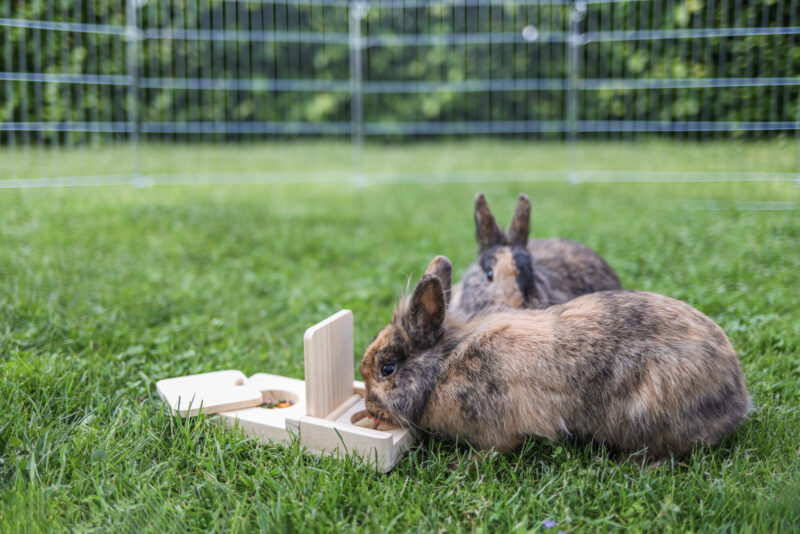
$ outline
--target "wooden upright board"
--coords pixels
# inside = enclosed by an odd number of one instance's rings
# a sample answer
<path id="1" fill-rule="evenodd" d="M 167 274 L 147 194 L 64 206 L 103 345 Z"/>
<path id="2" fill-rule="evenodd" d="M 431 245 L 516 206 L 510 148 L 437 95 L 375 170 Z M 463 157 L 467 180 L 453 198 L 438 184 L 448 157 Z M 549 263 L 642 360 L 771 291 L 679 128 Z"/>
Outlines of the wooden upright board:
<path id="1" fill-rule="evenodd" d="M 325 418 L 349 399 L 353 394 L 353 316 L 350 310 L 342 310 L 325 320 L 309 328 L 304 334 L 304 350 L 307 414 L 312 417 Z"/>

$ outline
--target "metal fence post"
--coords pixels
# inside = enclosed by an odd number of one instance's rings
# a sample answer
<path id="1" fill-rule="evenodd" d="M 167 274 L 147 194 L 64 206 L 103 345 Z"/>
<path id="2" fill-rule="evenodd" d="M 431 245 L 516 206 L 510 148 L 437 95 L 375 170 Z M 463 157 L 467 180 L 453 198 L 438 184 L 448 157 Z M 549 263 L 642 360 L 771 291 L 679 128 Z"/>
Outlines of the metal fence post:
<path id="1" fill-rule="evenodd" d="M 361 181 L 364 133 L 363 98 L 363 83 L 362 54 L 364 46 L 361 34 L 361 23 L 368 10 L 368 3 L 361 1 L 353 1 L 349 7 L 349 36 L 348 40 L 350 60 L 351 119 L 351 139 L 353 146 L 353 162 L 356 181 Z"/>
<path id="2" fill-rule="evenodd" d="M 794 185 L 797 187 L 800 187 L 800 92 L 798 92 L 797 105 L 797 111 L 794 134 L 795 140 L 795 152 L 796 156 L 795 175 Z"/>
<path id="3" fill-rule="evenodd" d="M 144 4 L 145 0 L 126 0 L 126 27 L 127 55 L 126 68 L 128 76 L 128 129 L 131 163 L 131 179 L 133 184 L 137 186 L 146 185 L 140 171 L 139 158 L 139 131 L 138 96 L 139 74 L 138 68 L 139 60 L 139 48 L 142 37 L 138 19 L 138 9 Z"/>
<path id="4" fill-rule="evenodd" d="M 566 104 L 567 118 L 567 140 L 569 147 L 567 151 L 569 161 L 567 166 L 569 182 L 577 182 L 577 173 L 575 167 L 578 158 L 577 141 L 579 133 L 579 127 L 578 123 L 579 111 L 578 86 L 580 82 L 580 68 L 581 70 L 579 47 L 583 45 L 583 36 L 580 31 L 580 24 L 586 12 L 586 3 L 582 0 L 572 1 L 569 17 L 569 30 L 567 42 L 567 100 Z"/>

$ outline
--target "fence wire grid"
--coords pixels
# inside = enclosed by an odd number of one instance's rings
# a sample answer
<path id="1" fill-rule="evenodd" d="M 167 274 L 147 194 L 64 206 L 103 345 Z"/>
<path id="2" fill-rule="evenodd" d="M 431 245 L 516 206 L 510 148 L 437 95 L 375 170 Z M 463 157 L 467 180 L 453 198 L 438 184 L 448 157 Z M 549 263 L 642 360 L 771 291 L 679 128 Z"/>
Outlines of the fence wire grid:
<path id="1" fill-rule="evenodd" d="M 455 141 L 473 138 L 514 143 L 521 149 L 561 144 L 568 147 L 554 175 L 574 178 L 662 179 L 658 169 L 632 160 L 642 153 L 637 147 L 620 153 L 616 171 L 606 176 L 580 149 L 586 145 L 606 149 L 647 146 L 662 153 L 683 143 L 777 144 L 790 154 L 782 165 L 760 169 L 758 162 L 732 169 L 724 161 L 686 165 L 671 178 L 797 180 L 800 173 L 800 29 L 798 0 L 439 0 L 68 0 L 48 1 L 0 0 L 0 186 L 138 183 L 159 173 L 141 166 L 150 147 L 244 145 L 302 140 L 329 140 L 353 145 L 352 166 L 326 174 L 331 179 L 370 173 L 359 165 L 363 145 Z M 173 168 L 172 175 L 195 173 L 189 163 Z M 113 164 L 95 163 L 107 152 Z"/>

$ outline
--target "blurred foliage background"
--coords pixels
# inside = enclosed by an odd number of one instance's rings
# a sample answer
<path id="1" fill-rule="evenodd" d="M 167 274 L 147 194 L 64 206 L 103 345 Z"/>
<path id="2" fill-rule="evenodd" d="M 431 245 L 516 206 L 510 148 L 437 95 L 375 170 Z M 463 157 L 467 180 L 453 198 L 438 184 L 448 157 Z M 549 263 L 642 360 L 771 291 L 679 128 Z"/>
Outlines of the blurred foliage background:
<path id="1" fill-rule="evenodd" d="M 137 64 L 139 121 L 152 123 L 197 121 L 347 123 L 350 119 L 350 60 L 348 42 L 349 6 L 344 2 L 306 4 L 253 1 L 190 0 L 162 1 L 148 0 L 137 10 L 141 35 Z M 577 29 L 590 40 L 579 47 L 578 119 L 594 121 L 797 121 L 800 111 L 800 85 L 792 82 L 800 72 L 800 39 L 796 34 L 723 37 L 649 39 L 642 31 L 798 27 L 798 1 L 758 0 L 747 2 L 685 0 L 672 2 L 624 1 L 589 5 Z M 402 8 L 387 2 L 371 4 L 360 26 L 367 45 L 363 53 L 365 119 L 372 122 L 563 121 L 567 114 L 569 3 L 492 4 L 469 1 L 452 3 L 418 2 Z M 74 78 L 67 82 L 0 81 L 0 122 L 128 122 L 129 68 L 127 53 L 125 0 L 5 0 L 0 3 L 0 18 L 79 23 L 81 32 L 0 26 L 0 64 L 5 72 L 106 76 L 105 80 Z M 484 86 L 462 91 L 435 84 L 492 80 L 517 81 L 516 91 Z M 13 135 L 43 140 L 81 142 L 86 133 L 24 132 Z M 745 77 L 749 82 L 697 88 L 676 88 L 673 82 Z M 668 80 L 667 88 L 636 88 L 614 85 L 621 80 Z M 314 81 L 310 87 L 283 90 L 274 80 Z M 377 82 L 409 82 L 397 92 L 384 92 Z M 439 36 L 456 41 L 449 44 L 429 44 Z M 9 132 L 0 132 L 0 143 L 15 141 Z M 538 39 L 525 42 L 521 32 L 525 28 Z M 782 78 L 782 85 L 751 81 Z M 603 35 L 624 40 L 591 39 Z"/>

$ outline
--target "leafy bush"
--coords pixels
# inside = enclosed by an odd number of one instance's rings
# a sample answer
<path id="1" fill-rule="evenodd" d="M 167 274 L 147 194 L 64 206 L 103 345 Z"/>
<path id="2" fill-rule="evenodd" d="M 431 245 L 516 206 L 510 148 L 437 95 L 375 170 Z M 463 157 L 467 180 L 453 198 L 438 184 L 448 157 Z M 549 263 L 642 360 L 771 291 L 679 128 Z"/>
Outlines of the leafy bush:
<path id="1" fill-rule="evenodd" d="M 173 2 L 149 0 L 137 11 L 143 33 L 137 60 L 139 120 L 149 123 L 199 121 L 337 123 L 346 133 L 350 117 L 350 49 L 348 45 L 348 6 L 341 4 L 304 5 L 260 2 L 178 0 Z M 365 119 L 371 122 L 510 121 L 564 121 L 568 114 L 570 5 L 444 4 L 396 8 L 385 2 L 371 6 L 362 22 Z M 796 78 L 800 68 L 800 38 L 796 35 L 607 40 L 608 32 L 798 26 L 798 1 L 755 0 L 735 9 L 726 1 L 683 0 L 675 3 L 626 1 L 589 5 L 578 29 L 589 41 L 579 46 L 578 119 L 590 121 L 796 121 L 799 116 L 800 88 L 799 84 L 725 87 L 641 88 L 621 87 L 613 81 L 751 78 Z M 112 76 L 114 84 L 0 81 L 0 122 L 125 122 L 130 120 L 125 0 L 37 1 L 10 0 L 0 5 L 0 18 L 101 24 L 102 34 L 3 27 L 0 31 L 0 59 L 6 72 Z M 466 91 L 418 85 L 412 82 L 508 82 L 545 84 L 540 89 L 475 86 Z M 398 44 L 401 34 L 411 40 L 447 35 L 484 40 L 478 44 Z M 207 34 L 177 40 L 154 30 L 203 30 Z M 304 89 L 275 87 L 276 79 L 329 84 Z M 408 82 L 394 92 L 383 92 L 376 82 Z M 525 27 L 538 40 L 527 42 L 521 36 Z M 226 40 L 207 39 L 214 32 Z M 321 42 L 298 42 L 300 36 Z M 59 134 L 43 133 L 45 140 Z"/>

